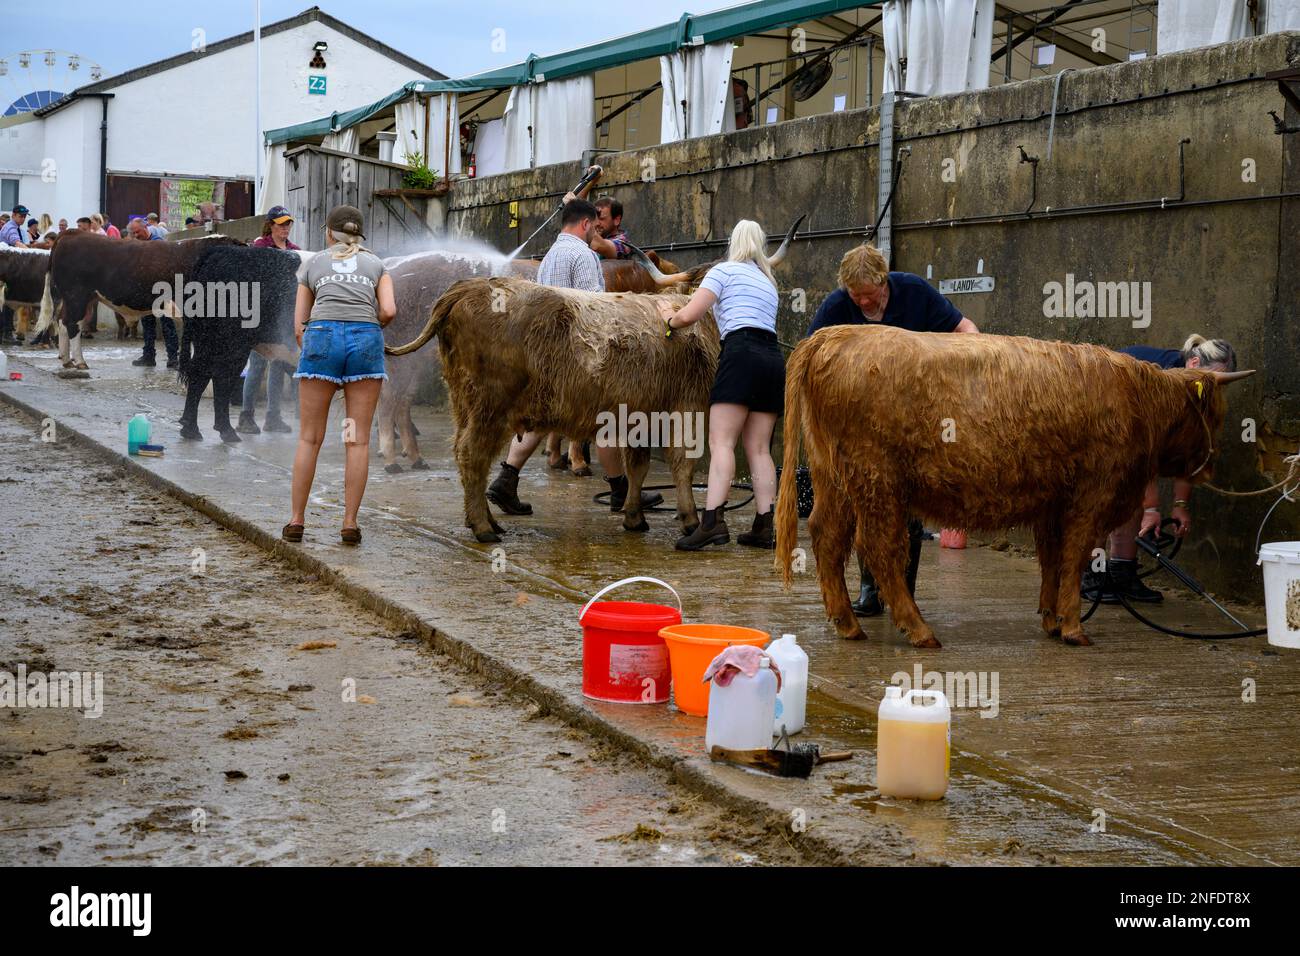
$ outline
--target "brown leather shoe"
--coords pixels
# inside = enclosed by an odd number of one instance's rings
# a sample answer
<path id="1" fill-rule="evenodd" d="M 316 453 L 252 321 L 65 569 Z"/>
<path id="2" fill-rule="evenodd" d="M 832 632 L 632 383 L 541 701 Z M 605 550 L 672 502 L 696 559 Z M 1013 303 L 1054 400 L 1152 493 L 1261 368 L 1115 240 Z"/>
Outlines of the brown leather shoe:
<path id="1" fill-rule="evenodd" d="M 282 530 L 282 537 L 284 540 L 297 543 L 302 541 L 304 532 L 304 525 L 291 523 L 284 526 Z"/>
<path id="2" fill-rule="evenodd" d="M 356 545 L 360 543 L 362 538 L 361 532 L 359 528 L 343 528 L 341 531 L 341 541 L 343 544 Z"/>

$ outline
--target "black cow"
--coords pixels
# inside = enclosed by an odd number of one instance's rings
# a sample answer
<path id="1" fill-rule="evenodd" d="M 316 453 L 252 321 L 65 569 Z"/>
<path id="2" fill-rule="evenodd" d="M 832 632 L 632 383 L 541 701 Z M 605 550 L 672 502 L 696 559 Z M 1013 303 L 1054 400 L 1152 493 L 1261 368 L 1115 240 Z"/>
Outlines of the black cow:
<path id="1" fill-rule="evenodd" d="M 214 425 L 224 442 L 235 443 L 242 441 L 228 419 L 232 391 L 240 385 L 240 374 L 253 348 L 270 358 L 290 358 L 295 351 L 294 312 L 300 257 L 295 252 L 214 244 L 202 250 L 191 273 L 191 283 L 182 293 L 182 301 L 176 305 L 185 319 L 179 357 L 179 378 L 187 390 L 180 437 L 189 440 L 203 440 L 197 425 L 198 403 L 209 380 L 214 384 Z M 243 306 L 256 306 L 256 319 L 241 313 Z"/>

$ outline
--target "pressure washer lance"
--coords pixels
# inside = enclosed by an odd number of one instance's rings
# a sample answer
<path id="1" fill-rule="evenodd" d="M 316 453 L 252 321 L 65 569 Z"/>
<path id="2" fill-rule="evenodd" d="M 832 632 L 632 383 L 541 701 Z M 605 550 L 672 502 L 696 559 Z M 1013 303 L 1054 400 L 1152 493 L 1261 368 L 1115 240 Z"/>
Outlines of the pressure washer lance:
<path id="1" fill-rule="evenodd" d="M 1190 575 L 1184 571 L 1161 553 L 1161 541 L 1139 536 L 1135 542 L 1164 569 L 1173 575 L 1197 595 L 1206 599 L 1243 631 L 1252 631 L 1249 627 L 1239 620 L 1218 602 Z"/>
<path id="2" fill-rule="evenodd" d="M 775 748 L 747 750 L 736 750 L 715 746 L 711 748 L 710 759 L 716 762 L 726 762 L 748 768 L 756 769 L 782 777 L 808 778 L 814 766 L 824 763 L 850 760 L 854 755 L 852 751 L 822 752 L 819 745 L 814 743 L 791 744 L 783 725 L 778 745 L 784 744 L 786 749 Z"/>
<path id="3" fill-rule="evenodd" d="M 562 200 L 554 212 L 519 246 L 508 255 L 509 259 L 517 258 L 522 251 L 563 209 L 565 204 Z M 579 193 L 599 176 L 603 170 L 599 165 L 592 165 L 572 190 L 575 195 Z"/>

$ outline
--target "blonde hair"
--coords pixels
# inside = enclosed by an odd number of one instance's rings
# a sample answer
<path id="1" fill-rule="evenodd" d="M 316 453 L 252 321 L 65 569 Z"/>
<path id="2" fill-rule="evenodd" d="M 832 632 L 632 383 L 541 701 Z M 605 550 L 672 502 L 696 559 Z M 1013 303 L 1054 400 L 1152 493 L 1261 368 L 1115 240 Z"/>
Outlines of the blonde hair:
<path id="1" fill-rule="evenodd" d="M 46 213 L 41 215 L 39 222 L 39 233 L 43 236 L 50 230 L 53 225 L 53 221 L 48 213 Z"/>
<path id="2" fill-rule="evenodd" d="M 1186 340 L 1181 350 L 1185 360 L 1194 356 L 1200 359 L 1200 366 L 1221 365 L 1228 371 L 1235 371 L 1237 364 L 1235 350 L 1225 339 L 1212 339 L 1193 333 Z"/>
<path id="3" fill-rule="evenodd" d="M 101 213 L 97 212 L 92 214 L 90 218 L 95 225 L 100 228 L 104 227 L 106 221 L 105 216 Z"/>
<path id="4" fill-rule="evenodd" d="M 838 272 L 839 285 L 846 289 L 865 285 L 878 286 L 886 281 L 889 270 L 888 263 L 881 251 L 869 243 L 864 243 L 849 250 L 842 258 Z"/>
<path id="5" fill-rule="evenodd" d="M 733 262 L 753 262 L 774 286 L 776 285 L 766 253 L 767 238 L 765 232 L 757 222 L 750 220 L 740 220 L 733 229 L 730 239 L 727 260 Z"/>

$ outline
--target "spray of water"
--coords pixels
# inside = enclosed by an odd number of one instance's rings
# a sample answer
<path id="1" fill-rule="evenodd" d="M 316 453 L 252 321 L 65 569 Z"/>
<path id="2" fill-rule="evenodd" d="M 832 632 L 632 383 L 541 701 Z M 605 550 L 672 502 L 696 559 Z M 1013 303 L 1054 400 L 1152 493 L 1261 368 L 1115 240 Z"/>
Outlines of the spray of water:
<path id="1" fill-rule="evenodd" d="M 485 269 L 492 275 L 504 275 L 510 260 L 506 255 L 479 240 L 448 235 L 419 242 L 409 240 L 389 249 L 390 254 L 384 261 L 390 270 L 408 264 L 421 257 L 434 256 L 449 260 L 464 260 Z"/>

